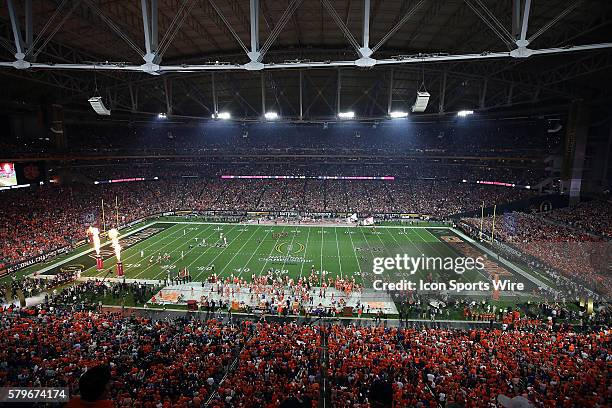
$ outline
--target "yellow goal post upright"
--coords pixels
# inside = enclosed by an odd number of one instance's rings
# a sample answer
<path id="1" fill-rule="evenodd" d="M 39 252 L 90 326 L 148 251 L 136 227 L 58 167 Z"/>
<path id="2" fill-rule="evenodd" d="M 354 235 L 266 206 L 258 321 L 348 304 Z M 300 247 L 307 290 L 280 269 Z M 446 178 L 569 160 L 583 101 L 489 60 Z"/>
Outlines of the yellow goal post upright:
<path id="1" fill-rule="evenodd" d="M 494 205 L 493 214 L 492 225 L 491 230 L 491 234 L 490 243 L 492 244 L 494 240 L 495 223 L 496 219 L 496 205 Z"/>
<path id="2" fill-rule="evenodd" d="M 105 210 L 104 207 L 104 199 L 101 200 L 102 218 L 102 225 L 103 229 L 102 232 L 105 232 L 106 230 Z"/>
<path id="3" fill-rule="evenodd" d="M 118 196 L 115 197 L 115 201 L 116 219 L 116 228 L 119 229 L 119 213 L 118 200 Z"/>
<path id="4" fill-rule="evenodd" d="M 484 202 L 483 200 L 481 207 L 481 212 L 480 229 L 479 238 L 482 242 L 483 231 L 484 213 Z"/>

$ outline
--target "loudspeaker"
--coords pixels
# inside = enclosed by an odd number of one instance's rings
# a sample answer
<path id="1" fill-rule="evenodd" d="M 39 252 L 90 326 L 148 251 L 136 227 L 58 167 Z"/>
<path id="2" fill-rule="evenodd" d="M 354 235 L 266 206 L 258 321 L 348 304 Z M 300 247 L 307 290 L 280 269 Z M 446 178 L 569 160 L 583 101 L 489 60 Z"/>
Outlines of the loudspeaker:
<path id="1" fill-rule="evenodd" d="M 413 106 L 412 107 L 412 112 L 423 112 L 426 110 L 430 96 L 430 94 L 426 91 L 418 91 L 417 94 L 416 100 Z"/>
<path id="2" fill-rule="evenodd" d="M 111 111 L 105 107 L 101 96 L 94 96 L 96 97 L 92 97 L 88 100 L 95 112 L 99 115 L 104 115 L 109 116 L 111 113 Z"/>

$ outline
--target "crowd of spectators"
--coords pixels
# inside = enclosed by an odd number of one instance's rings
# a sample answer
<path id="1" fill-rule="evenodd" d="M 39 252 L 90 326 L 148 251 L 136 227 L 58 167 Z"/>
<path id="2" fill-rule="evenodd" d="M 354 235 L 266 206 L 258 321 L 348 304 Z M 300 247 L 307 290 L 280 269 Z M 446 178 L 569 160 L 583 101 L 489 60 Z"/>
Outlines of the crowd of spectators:
<path id="1" fill-rule="evenodd" d="M 535 407 L 605 407 L 612 397 L 609 374 L 612 346 L 609 332 L 604 329 L 579 333 L 564 329 L 556 331 L 544 328 L 480 329 L 387 328 L 383 326 L 305 325 L 293 323 L 236 323 L 184 318 L 151 318 L 98 312 L 81 312 L 60 308 L 44 308 L 0 311 L 0 382 L 6 386 L 68 386 L 72 394 L 78 393 L 78 379 L 87 368 L 103 363 L 111 367 L 110 398 L 116 406 L 143 407 L 213 407 L 278 407 L 288 398 L 295 398 L 315 407 L 320 396 L 323 379 L 331 390 L 331 407 L 370 408 L 369 396 L 376 383 L 389 383 L 395 406 L 441 406 L 452 403 L 465 407 L 494 407 L 499 395 L 524 395 Z"/>
<path id="2" fill-rule="evenodd" d="M 118 215 L 120 225 L 154 214 L 177 210 L 190 210 L 340 212 L 357 212 L 365 215 L 384 212 L 420 214 L 436 218 L 443 218 L 459 212 L 477 209 L 482 201 L 499 204 L 529 196 L 528 190 L 520 190 L 451 182 L 400 179 L 393 181 L 362 181 L 301 179 L 297 180 L 258 180 L 187 178 L 172 178 L 137 182 L 61 186 L 47 185 L 37 188 L 2 191 L 3 205 L 0 209 L 0 240 L 3 244 L 0 250 L 0 267 L 35 257 L 59 248 L 69 248 L 85 238 L 85 231 L 92 223 L 102 227 L 102 204 L 103 200 L 106 228 L 116 224 Z"/>
<path id="3" fill-rule="evenodd" d="M 207 321 L 179 319 L 153 320 L 138 316 L 124 317 L 118 313 L 78 312 L 68 309 L 50 307 L 39 310 L 21 310 L 18 314 L 8 310 L 0 313 L 0 381 L 3 385 L 26 386 L 70 387 L 73 393 L 80 376 L 89 367 L 102 363 L 110 365 L 112 372 L 111 398 L 116 406 L 127 407 L 191 406 L 200 407 L 210 396 L 249 335 L 250 330 L 247 324 L 225 324 L 212 320 Z"/>
<path id="4" fill-rule="evenodd" d="M 14 296 L 20 289 L 26 298 L 35 296 L 43 292 L 52 290 L 75 281 L 79 276 L 77 271 L 67 270 L 69 271 L 61 271 L 54 275 L 52 275 L 47 278 L 42 278 L 38 277 L 34 278 L 30 277 L 25 277 L 17 278 L 13 276 L 10 282 L 11 291 Z M 6 302 L 8 301 L 2 297 L 6 294 L 4 291 L 0 291 L 0 303 Z"/>
<path id="5" fill-rule="evenodd" d="M 534 185 L 545 178 L 543 162 L 538 165 L 528 161 L 520 163 L 507 163 L 485 158 L 470 160 L 463 158 L 448 160 L 409 160 L 405 158 L 387 158 L 382 161 L 367 157 L 351 160 L 296 156 L 282 160 L 265 157 L 252 162 L 230 162 L 220 157 L 211 158 L 205 162 L 183 158 L 172 161 L 161 161 L 157 159 L 121 161 L 107 161 L 102 164 L 85 161 L 57 167 L 50 169 L 51 174 L 60 178 L 92 181 L 135 177 L 154 178 L 178 178 L 195 177 L 215 179 L 225 175 L 303 176 L 307 177 L 330 176 L 391 176 L 401 179 L 411 179 L 461 181 L 465 179 L 471 182 L 481 180 Z"/>
<path id="6" fill-rule="evenodd" d="M 11 190 L 2 192 L 3 205 L 0 209 L 0 241 L 2 245 L 0 252 L 0 267 L 38 256 L 53 250 L 71 246 L 85 238 L 85 231 L 90 224 L 102 225 L 102 209 L 101 205 L 103 199 L 107 225 L 116 224 L 117 214 L 115 203 L 119 202 L 119 224 L 123 224 L 146 216 L 182 206 L 184 194 L 189 191 L 182 189 L 182 184 L 170 182 L 97 185 L 77 185 L 69 187 L 45 186 L 38 188 Z"/>
<path id="7" fill-rule="evenodd" d="M 608 238 L 612 238 L 612 202 L 605 200 L 593 200 L 579 203 L 575 206 L 558 209 L 555 209 L 545 214 L 546 218 L 559 223 L 581 230 L 595 234 L 601 235 Z"/>
<path id="8" fill-rule="evenodd" d="M 584 327 L 588 328 L 596 326 L 607 327 L 612 323 L 612 309 L 605 300 L 593 303 L 594 313 L 587 313 L 587 307 L 575 307 L 579 303 L 579 299 L 554 299 L 547 297 L 545 293 L 539 294 L 537 302 L 531 300 L 510 305 L 497 302 L 491 299 L 479 299 L 467 297 L 456 297 L 438 294 L 420 295 L 412 293 L 408 295 L 395 293 L 393 298 L 398 310 L 400 323 L 412 319 L 430 320 L 430 321 L 455 319 L 468 321 L 495 322 L 503 323 L 509 328 L 523 328 L 528 327 L 535 329 L 557 325 L 575 324 L 579 327 Z"/>
<path id="9" fill-rule="evenodd" d="M 319 356 L 320 337 L 316 328 L 294 324 L 261 322 L 257 324 L 254 335 L 246 343 L 239 357 L 237 367 L 220 387 L 217 395 L 211 406 L 219 408 L 234 407 L 276 407 L 288 397 L 293 397 L 314 402 L 318 400 L 320 375 Z"/>
<path id="10" fill-rule="evenodd" d="M 604 238 L 596 236 L 572 227 L 548 220 L 548 215 L 538 214 L 529 214 L 518 212 L 510 212 L 496 218 L 494 233 L 495 240 L 505 243 L 519 250 L 533 266 L 541 270 L 549 271 L 553 279 L 560 282 L 555 275 L 555 271 L 575 282 L 582 284 L 589 288 L 593 288 L 599 293 L 606 296 L 612 295 L 612 278 L 609 267 L 610 242 Z M 478 234 L 481 223 L 481 218 L 467 218 L 462 220 Z M 604 226 L 609 220 L 603 220 L 600 224 L 595 214 L 580 222 L 583 225 L 597 225 Z M 493 217 L 486 217 L 482 220 L 483 230 L 488 237 L 493 228 Z M 572 210 L 563 210 L 563 213 L 570 213 Z"/>
<path id="11" fill-rule="evenodd" d="M 330 359 L 329 376 L 336 407 L 367 407 L 367 391 L 374 381 L 384 380 L 392 383 L 395 406 L 443 406 L 448 403 L 457 403 L 467 407 L 484 407 L 495 406 L 498 395 L 524 395 L 536 406 L 594 407 L 606 405 L 611 395 L 609 378 L 607 373 L 610 362 L 610 337 L 605 333 L 577 334 L 569 332 L 527 331 L 432 329 L 427 330 L 368 327 L 332 326 L 328 342 Z"/>

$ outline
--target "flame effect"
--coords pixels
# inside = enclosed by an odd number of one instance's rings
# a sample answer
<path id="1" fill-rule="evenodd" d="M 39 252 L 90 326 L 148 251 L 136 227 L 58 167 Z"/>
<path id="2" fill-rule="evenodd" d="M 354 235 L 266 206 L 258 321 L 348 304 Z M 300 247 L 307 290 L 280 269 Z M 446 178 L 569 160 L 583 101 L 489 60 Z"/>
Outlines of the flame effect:
<path id="1" fill-rule="evenodd" d="M 108 237 L 110 238 L 112 242 L 112 246 L 114 249 L 117 260 L 117 262 L 121 262 L 121 246 L 119 245 L 119 241 L 118 239 L 119 233 L 117 229 L 114 228 L 108 231 Z"/>
<path id="2" fill-rule="evenodd" d="M 100 254 L 100 246 L 99 229 L 95 227 L 90 226 L 87 230 L 87 234 L 88 234 L 92 236 L 92 242 L 97 256 L 101 255 Z"/>

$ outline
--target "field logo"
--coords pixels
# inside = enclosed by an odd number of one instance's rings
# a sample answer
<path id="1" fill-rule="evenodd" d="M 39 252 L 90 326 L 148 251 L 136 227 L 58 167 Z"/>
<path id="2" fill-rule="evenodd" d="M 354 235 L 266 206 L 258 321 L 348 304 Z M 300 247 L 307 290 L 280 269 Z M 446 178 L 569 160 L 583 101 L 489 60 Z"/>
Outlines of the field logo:
<path id="1" fill-rule="evenodd" d="M 291 243 L 283 242 L 275 245 L 275 250 L 280 253 L 285 255 L 294 255 L 304 251 L 305 247 L 305 245 L 301 243 Z"/>
<path id="2" fill-rule="evenodd" d="M 107 259 L 112 257 L 115 256 L 115 252 L 113 250 L 105 249 L 104 248 L 100 250 L 100 255 L 103 259 Z M 96 259 L 96 254 L 94 253 L 89 253 L 88 256 L 89 257 L 93 259 Z"/>

